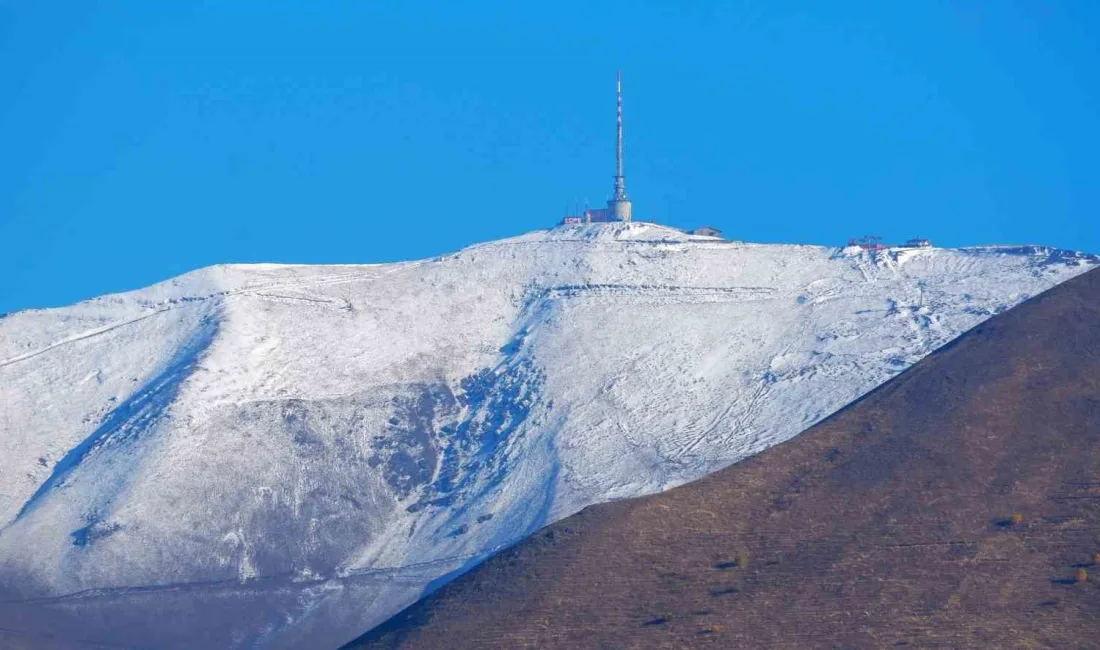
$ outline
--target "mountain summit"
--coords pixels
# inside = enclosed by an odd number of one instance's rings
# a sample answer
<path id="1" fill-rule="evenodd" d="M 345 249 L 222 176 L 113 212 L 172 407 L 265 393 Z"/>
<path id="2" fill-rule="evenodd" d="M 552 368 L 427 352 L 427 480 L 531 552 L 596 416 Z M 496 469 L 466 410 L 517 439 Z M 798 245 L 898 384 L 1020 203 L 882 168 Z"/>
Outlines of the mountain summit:
<path id="1" fill-rule="evenodd" d="M 1098 264 L 1095 257 L 1038 247 L 868 249 L 734 243 L 636 222 L 568 226 L 475 246 L 435 259 L 401 264 L 344 266 L 240 265 L 209 267 L 151 287 L 59 309 L 19 312 L 0 319 L 0 618 L 1 628 L 83 642 L 159 647 L 336 647 L 381 622 L 424 594 L 541 527 L 591 504 L 656 492 L 702 477 L 796 435 L 989 317 Z"/>

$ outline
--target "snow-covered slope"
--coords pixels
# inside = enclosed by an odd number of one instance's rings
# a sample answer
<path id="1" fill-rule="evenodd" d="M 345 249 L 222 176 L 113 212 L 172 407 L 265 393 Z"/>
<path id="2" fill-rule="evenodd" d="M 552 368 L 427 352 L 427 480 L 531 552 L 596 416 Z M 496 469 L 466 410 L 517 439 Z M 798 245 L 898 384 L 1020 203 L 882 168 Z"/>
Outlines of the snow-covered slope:
<path id="1" fill-rule="evenodd" d="M 564 227 L 477 246 L 435 260 L 374 266 L 223 266 L 204 269 L 146 289 L 58 309 L 15 313 L 0 322 L 0 627 L 47 625 L 60 636 L 145 647 L 335 647 L 388 617 L 429 589 L 541 526 L 592 503 L 668 489 L 786 440 L 886 380 L 980 321 L 1097 264 L 1097 258 L 1043 248 L 891 249 L 881 252 L 802 246 L 730 243 L 639 223 Z"/>

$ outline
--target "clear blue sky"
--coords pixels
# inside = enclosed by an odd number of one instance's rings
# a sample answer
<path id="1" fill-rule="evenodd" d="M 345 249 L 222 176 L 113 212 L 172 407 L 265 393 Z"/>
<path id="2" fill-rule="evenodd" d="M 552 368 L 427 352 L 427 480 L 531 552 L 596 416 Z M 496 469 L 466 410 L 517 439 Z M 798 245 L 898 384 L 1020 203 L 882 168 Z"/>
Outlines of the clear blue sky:
<path id="1" fill-rule="evenodd" d="M 574 201 L 603 202 L 612 186 L 615 69 L 624 70 L 627 186 L 637 218 L 684 227 L 713 223 L 735 239 L 832 244 L 869 232 L 893 241 L 922 235 L 941 245 L 1033 242 L 1100 253 L 1100 1 L 918 0 L 890 2 L 797 0 L 586 2 L 117 2 L 0 0 L 0 311 L 64 304 L 103 293 L 137 288 L 201 266 L 225 262 L 357 263 L 419 258 L 553 224 Z"/>

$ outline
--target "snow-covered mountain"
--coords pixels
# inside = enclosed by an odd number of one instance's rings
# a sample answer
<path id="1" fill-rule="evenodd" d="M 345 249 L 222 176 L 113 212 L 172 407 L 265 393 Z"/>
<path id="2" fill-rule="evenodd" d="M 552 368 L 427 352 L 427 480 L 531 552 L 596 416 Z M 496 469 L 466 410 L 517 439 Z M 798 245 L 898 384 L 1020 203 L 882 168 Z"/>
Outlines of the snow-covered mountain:
<path id="1" fill-rule="evenodd" d="M 400 264 L 353 266 L 219 265 L 141 290 L 59 309 L 19 312 L 0 321 L 0 628 L 44 628 L 61 637 L 145 647 L 338 647 L 494 551 L 588 504 L 662 490 L 690 481 L 795 435 L 988 317 L 1098 264 L 1095 257 L 1038 247 L 865 250 L 730 243 L 645 223 L 563 227 L 472 247 L 438 259 Z"/>

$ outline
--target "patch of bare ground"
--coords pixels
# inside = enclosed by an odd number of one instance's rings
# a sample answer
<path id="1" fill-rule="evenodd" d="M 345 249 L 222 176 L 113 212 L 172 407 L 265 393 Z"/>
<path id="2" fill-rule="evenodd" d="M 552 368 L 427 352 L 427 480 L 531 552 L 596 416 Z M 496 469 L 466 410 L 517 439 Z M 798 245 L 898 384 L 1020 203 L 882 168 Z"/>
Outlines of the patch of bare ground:
<path id="1" fill-rule="evenodd" d="M 348 646 L 352 648 L 1080 648 L 1100 648 L 1100 565 L 1100 479 L 1100 273 L 1091 271 L 982 324 L 869 395 L 791 441 L 692 484 L 654 496 L 592 507 L 549 527 L 446 586 Z"/>

